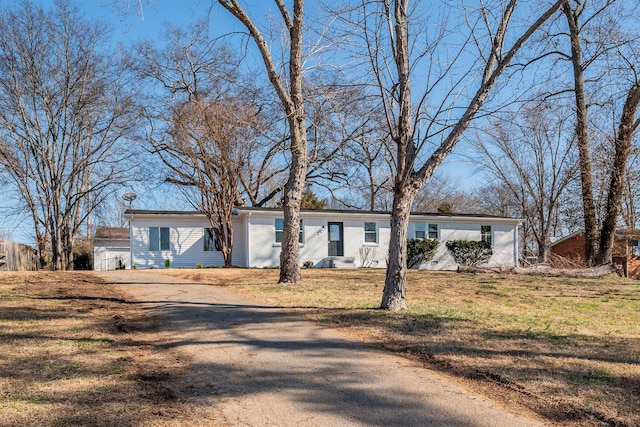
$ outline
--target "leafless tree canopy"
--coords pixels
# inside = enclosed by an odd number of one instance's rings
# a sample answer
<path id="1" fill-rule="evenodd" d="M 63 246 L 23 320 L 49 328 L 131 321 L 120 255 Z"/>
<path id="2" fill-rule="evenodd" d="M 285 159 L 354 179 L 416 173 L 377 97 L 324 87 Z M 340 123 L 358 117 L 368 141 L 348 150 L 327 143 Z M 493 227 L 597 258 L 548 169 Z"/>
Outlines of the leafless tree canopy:
<path id="1" fill-rule="evenodd" d="M 360 66 L 367 64 L 369 71 L 366 75 L 377 92 L 384 110 L 386 125 L 394 146 L 395 168 L 392 176 L 394 196 L 391 221 L 391 233 L 387 273 L 381 307 L 393 310 L 406 309 L 406 247 L 409 213 L 417 192 L 452 150 L 474 118 L 478 116 L 499 78 L 525 43 L 562 6 L 563 0 L 544 4 L 535 14 L 526 13 L 518 7 L 518 1 L 484 3 L 476 6 L 440 4 L 436 7 L 407 0 L 362 2 L 355 6 L 351 3 L 336 17 L 344 23 L 352 42 L 347 48 L 364 60 Z M 511 26 L 514 15 L 523 20 Z"/>
<path id="2" fill-rule="evenodd" d="M 59 2 L 53 10 L 47 11 L 27 2 L 14 9 L 4 8 L 0 14 L 0 123 L 1 133 L 0 160 L 33 220 L 38 246 L 43 257 L 47 247 L 51 248 L 53 269 L 66 269 L 72 266 L 72 250 L 81 226 L 99 203 L 126 179 L 127 170 L 132 166 L 131 152 L 125 150 L 123 140 L 136 124 L 132 102 L 128 92 L 129 81 L 117 62 L 118 54 L 102 51 L 102 45 L 109 33 L 102 23 L 85 20 L 72 6 Z"/>
<path id="3" fill-rule="evenodd" d="M 274 0 L 285 30 L 287 75 L 281 75 L 275 61 L 268 43 L 256 22 L 237 0 L 218 0 L 219 4 L 232 14 L 246 28 L 259 51 L 264 64 L 269 81 L 276 92 L 287 120 L 290 140 L 289 148 L 290 154 L 289 176 L 284 187 L 282 200 L 284 223 L 280 260 L 280 283 L 298 283 L 301 278 L 298 239 L 300 228 L 300 206 L 307 173 L 308 152 L 307 141 L 307 115 L 305 109 L 303 89 L 303 48 L 304 0 L 294 0 L 290 10 L 282 0 Z"/>
<path id="4" fill-rule="evenodd" d="M 221 251 L 226 266 L 231 266 L 233 243 L 232 209 L 240 200 L 243 186 L 253 202 L 256 196 L 248 186 L 254 183 L 252 156 L 256 156 L 257 141 L 261 128 L 261 108 L 252 100 L 255 90 L 244 83 L 238 69 L 238 60 L 222 40 L 208 38 L 207 21 L 201 21 L 189 28 L 183 29 L 167 26 L 166 31 L 167 47 L 159 51 L 150 40 L 136 45 L 131 66 L 150 87 L 159 87 L 155 96 L 143 96 L 144 111 L 149 124 L 149 131 L 146 138 L 151 146 L 151 151 L 160 158 L 166 168 L 166 181 L 177 185 L 192 205 L 206 215 L 214 232 L 217 249 Z M 259 167 L 257 179 L 259 181 L 270 156 L 266 156 Z"/>
<path id="5" fill-rule="evenodd" d="M 545 102 L 535 102 L 514 113 L 505 113 L 490 120 L 485 131 L 469 138 L 477 154 L 473 156 L 498 183 L 508 189 L 509 195 L 503 196 L 504 200 L 515 199 L 519 208 L 517 213 L 525 218 L 523 242 L 525 248 L 534 250 L 540 262 L 546 262 L 550 237 L 558 235 L 560 227 L 560 211 L 566 190 L 578 177 L 577 160 L 571 115 L 571 111 Z"/>
<path id="6" fill-rule="evenodd" d="M 636 70 L 638 59 L 638 38 L 633 13 L 637 13 L 637 5 L 615 0 L 597 0 L 586 2 L 574 0 L 568 0 L 563 3 L 561 17 L 543 38 L 544 54 L 532 60 L 540 69 L 552 70 L 547 77 L 547 98 L 559 103 L 567 95 L 571 95 L 574 107 L 575 135 L 579 163 L 582 215 L 586 244 L 585 248 L 586 262 L 590 265 L 610 263 L 614 232 L 617 226 L 626 175 L 626 164 L 634 134 L 636 99 L 634 95 L 638 81 Z M 566 81 L 566 76 L 570 76 L 571 81 Z"/>

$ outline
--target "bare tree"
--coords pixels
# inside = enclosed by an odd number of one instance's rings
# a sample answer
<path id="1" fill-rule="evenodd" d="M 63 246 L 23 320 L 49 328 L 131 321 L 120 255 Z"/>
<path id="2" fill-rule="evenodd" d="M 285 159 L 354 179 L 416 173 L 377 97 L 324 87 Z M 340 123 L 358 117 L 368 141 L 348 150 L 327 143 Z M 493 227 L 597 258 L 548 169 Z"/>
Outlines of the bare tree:
<path id="1" fill-rule="evenodd" d="M 575 142 L 570 128 L 572 123 L 569 114 L 563 114 L 562 109 L 547 103 L 536 102 L 516 113 L 503 114 L 503 117 L 490 120 L 485 133 L 479 135 L 471 142 L 478 154 L 476 158 L 494 178 L 509 190 L 511 198 L 515 198 L 520 209 L 519 213 L 525 220 L 527 231 L 524 242 L 525 249 L 529 247 L 528 237 L 530 233 L 534 240 L 537 259 L 541 262 L 547 262 L 549 239 L 555 234 L 558 227 L 560 203 L 568 187 L 577 177 L 577 160 L 573 154 Z"/>
<path id="2" fill-rule="evenodd" d="M 178 185 L 189 202 L 207 216 L 214 234 L 215 246 L 221 252 L 226 266 L 232 266 L 233 234 L 232 219 L 233 209 L 241 200 L 241 190 L 253 176 L 242 178 L 254 152 L 260 127 L 260 108 L 249 101 L 256 90 L 244 84 L 237 70 L 238 60 L 220 40 L 208 38 L 207 21 L 201 21 L 187 29 L 167 26 L 167 46 L 159 52 L 150 41 L 136 45 L 131 66 L 149 83 L 159 83 L 163 89 L 144 101 L 146 113 L 150 126 L 146 138 L 151 145 L 153 153 L 161 159 L 166 169 L 166 181 Z"/>
<path id="3" fill-rule="evenodd" d="M 213 229 L 216 246 L 221 252 L 226 266 L 232 266 L 233 231 L 232 221 L 233 209 L 239 198 L 239 184 L 238 180 L 244 157 L 242 142 L 250 135 L 250 122 L 255 112 L 225 99 L 224 105 L 198 100 L 175 106 L 172 110 L 172 126 L 168 133 L 168 142 L 153 141 L 156 151 L 175 176 L 167 178 L 169 182 L 197 189 L 196 194 L 195 206 L 206 215 Z"/>
<path id="4" fill-rule="evenodd" d="M 405 309 L 407 234 L 410 210 L 417 192 L 451 151 L 482 107 L 494 86 L 515 55 L 536 30 L 562 6 L 562 0 L 546 5 L 539 14 L 525 13 L 533 18 L 512 32 L 509 25 L 513 15 L 524 15 L 515 12 L 518 1 L 483 3 L 476 8 L 446 9 L 420 8 L 420 3 L 406 0 L 372 2 L 363 0 L 359 9 L 343 18 L 359 28 L 374 81 L 383 104 L 388 128 L 395 147 L 396 169 L 393 178 L 394 200 L 392 210 L 390 243 L 387 272 L 381 307 L 392 310 Z M 413 94 L 418 72 L 422 72 L 417 98 Z M 468 92 L 465 86 L 478 81 L 475 91 Z M 460 37 L 460 30 L 466 24 L 469 30 L 464 37 Z M 472 57 L 467 55 L 471 48 L 476 49 Z M 443 93 L 444 97 L 436 101 L 436 95 Z M 433 147 L 431 155 L 424 153 Z M 454 33 L 455 40 L 447 43 Z M 462 60 L 471 65 L 462 66 Z"/>
<path id="5" fill-rule="evenodd" d="M 597 260 L 599 264 L 607 264 L 612 262 L 612 254 L 618 217 L 620 213 L 627 169 L 626 168 L 631 149 L 631 145 L 635 131 L 640 123 L 640 119 L 636 117 L 638 105 L 640 104 L 640 83 L 636 80 L 629 90 L 623 107 L 618 129 L 615 139 L 615 151 L 612 168 L 605 215 L 601 231 L 599 251 Z"/>
<path id="6" fill-rule="evenodd" d="M 288 178 L 284 188 L 282 201 L 284 217 L 284 225 L 280 258 L 280 275 L 279 282 L 286 284 L 299 282 L 301 278 L 298 237 L 300 229 L 300 206 L 307 170 L 307 129 L 303 90 L 303 50 L 304 0 L 294 0 L 292 10 L 288 9 L 283 0 L 274 0 L 287 32 L 288 53 L 287 57 L 288 69 L 288 79 L 279 73 L 268 43 L 259 27 L 237 0 L 218 0 L 218 2 L 245 26 L 258 49 L 265 65 L 268 77 L 280 100 L 288 122 L 290 137 L 289 147 L 291 158 Z"/>
<path id="7" fill-rule="evenodd" d="M 348 179 L 347 197 L 338 199 L 342 205 L 352 208 L 364 208 L 372 211 L 381 210 L 390 210 L 392 195 L 391 171 L 394 167 L 389 138 L 380 132 L 375 132 L 354 141 L 345 148 L 343 155 L 345 160 L 349 162 L 350 172 Z"/>
<path id="8" fill-rule="evenodd" d="M 413 211 L 424 212 L 435 212 L 442 211 L 444 206 L 448 204 L 448 213 L 479 213 L 480 198 L 466 191 L 460 189 L 460 183 L 453 180 L 448 176 L 436 173 L 426 181 L 425 185 L 418 191 L 414 200 Z"/>
<path id="9" fill-rule="evenodd" d="M 623 184 L 631 141 L 635 127 L 633 122 L 638 101 L 636 92 L 637 79 L 635 75 L 635 56 L 637 35 L 624 32 L 623 17 L 627 17 L 623 3 L 616 0 L 602 0 L 591 3 L 577 0 L 567 0 L 562 8 L 568 30 L 566 34 L 570 43 L 570 54 L 554 49 L 554 53 L 571 64 L 573 83 L 571 89 L 575 103 L 576 124 L 575 131 L 579 156 L 585 241 L 585 257 L 588 265 L 611 263 L 611 249 L 621 207 Z M 591 154 L 593 149 L 594 125 L 589 119 L 589 111 L 595 107 L 618 103 L 615 97 L 625 98 L 620 92 L 626 92 L 626 100 L 623 106 L 618 130 L 615 136 L 608 138 L 612 143 L 611 157 L 606 156 L 605 165 L 598 170 L 612 170 L 608 185 L 602 187 L 602 199 L 607 201 L 599 215 L 598 196 L 594 190 L 594 175 L 597 169 L 593 167 Z M 619 82 L 624 80 L 631 73 L 631 87 L 626 90 L 602 90 L 606 87 L 619 87 Z"/>
<path id="10" fill-rule="evenodd" d="M 77 9 L 64 2 L 57 2 L 54 10 L 46 11 L 27 1 L 14 9 L 5 8 L 0 15 L 0 124 L 3 130 L 3 142 L 0 146 L 0 160 L 33 220 L 36 238 L 42 261 L 48 246 L 52 252 L 52 269 L 72 268 L 74 244 L 81 227 L 94 209 L 126 179 L 128 170 L 134 163 L 130 161 L 131 154 L 121 142 L 135 127 L 134 109 L 128 90 L 127 73 L 119 66 L 117 53 L 102 50 L 109 31 L 103 24 L 83 18 Z"/>
<path id="11" fill-rule="evenodd" d="M 580 40 L 582 31 L 580 20 L 583 16 L 587 4 L 580 1 L 573 2 L 575 6 L 573 8 L 571 2 L 567 1 L 563 5 L 562 9 L 568 23 L 571 48 L 571 54 L 567 56 L 571 62 L 573 70 L 576 120 L 576 134 L 580 163 L 580 172 L 582 188 L 582 197 L 585 239 L 585 257 L 588 264 L 593 264 L 597 253 L 598 235 L 598 228 L 593 190 L 593 184 L 590 151 L 588 134 L 587 109 L 587 102 L 585 96 L 585 89 L 584 70 L 594 58 L 588 58 L 584 64 L 582 45 Z M 605 9 L 601 9 L 596 13 L 600 13 Z M 612 2 L 607 1 L 606 7 Z"/>
<path id="12" fill-rule="evenodd" d="M 259 102 L 260 113 L 254 119 L 256 133 L 252 139 L 243 142 L 248 147 L 245 151 L 247 156 L 245 160 L 239 177 L 243 192 L 243 197 L 246 197 L 248 204 L 255 207 L 276 206 L 280 200 L 281 193 L 285 182 L 289 164 L 286 157 L 287 145 L 289 140 L 288 133 L 277 123 L 282 121 L 281 108 L 261 98 Z"/>
<path id="13" fill-rule="evenodd" d="M 390 141 L 376 99 L 369 94 L 364 87 L 344 78 L 340 73 L 336 73 L 331 70 L 312 73 L 306 80 L 314 83 L 307 83 L 306 109 L 309 121 L 308 131 L 309 139 L 309 165 L 306 180 L 322 188 L 331 195 L 333 206 L 351 208 L 366 208 L 373 210 L 381 206 L 380 201 L 388 191 L 390 165 L 393 157 L 388 149 Z"/>
<path id="14" fill-rule="evenodd" d="M 159 156 L 166 168 L 166 181 L 178 185 L 189 202 L 206 216 L 211 224 L 217 249 L 221 252 L 226 266 L 232 266 L 233 236 L 232 216 L 234 205 L 243 204 L 241 196 L 243 188 L 252 205 L 262 205 L 278 193 L 278 188 L 258 202 L 262 186 L 281 171 L 272 167 L 272 161 L 283 149 L 283 142 L 272 144 L 262 135 L 269 129 L 262 113 L 266 108 L 257 104 L 259 93 L 238 70 L 238 59 L 220 39 L 211 39 L 208 34 L 208 22 L 203 19 L 187 29 L 166 26 L 167 45 L 160 51 L 149 41 L 136 44 L 131 66 L 149 82 L 158 83 L 163 90 L 155 91 L 151 101 L 146 101 L 146 114 L 150 124 L 146 138 L 151 144 L 153 153 Z"/>

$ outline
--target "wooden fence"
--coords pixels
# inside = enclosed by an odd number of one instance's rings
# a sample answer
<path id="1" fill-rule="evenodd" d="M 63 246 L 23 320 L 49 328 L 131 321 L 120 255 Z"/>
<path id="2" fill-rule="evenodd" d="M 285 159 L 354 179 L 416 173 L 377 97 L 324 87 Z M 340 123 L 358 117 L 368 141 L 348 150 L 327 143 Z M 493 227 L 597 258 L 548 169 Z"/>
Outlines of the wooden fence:
<path id="1" fill-rule="evenodd" d="M 34 249 L 29 246 L 5 240 L 0 240 L 0 271 L 38 270 L 38 258 Z"/>

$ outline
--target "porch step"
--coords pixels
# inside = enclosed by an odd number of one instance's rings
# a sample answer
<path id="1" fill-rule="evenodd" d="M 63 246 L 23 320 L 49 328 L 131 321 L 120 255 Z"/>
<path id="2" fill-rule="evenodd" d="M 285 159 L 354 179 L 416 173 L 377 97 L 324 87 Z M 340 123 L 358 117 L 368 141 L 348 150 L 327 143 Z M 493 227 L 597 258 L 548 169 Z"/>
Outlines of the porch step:
<path id="1" fill-rule="evenodd" d="M 332 256 L 324 258 L 323 263 L 323 268 L 357 268 L 354 257 L 347 257 Z"/>

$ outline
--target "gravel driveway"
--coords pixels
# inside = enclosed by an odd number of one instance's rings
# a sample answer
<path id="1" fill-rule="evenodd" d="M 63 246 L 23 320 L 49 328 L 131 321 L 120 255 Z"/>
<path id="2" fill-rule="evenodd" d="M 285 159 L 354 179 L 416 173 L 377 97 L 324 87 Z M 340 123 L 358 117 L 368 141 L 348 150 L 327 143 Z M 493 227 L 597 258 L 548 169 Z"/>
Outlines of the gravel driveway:
<path id="1" fill-rule="evenodd" d="M 99 272 L 106 281 L 124 284 L 128 292 L 139 302 L 169 319 L 170 345 L 188 353 L 194 361 L 194 367 L 208 385 L 204 393 L 212 404 L 219 405 L 227 424 L 242 426 L 540 426 L 538 422 L 512 412 L 498 404 L 476 394 L 412 361 L 354 342 L 339 332 L 304 319 L 299 315 L 286 309 L 263 306 L 231 294 L 222 288 L 139 271 Z"/>

